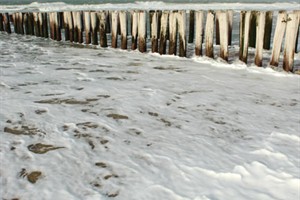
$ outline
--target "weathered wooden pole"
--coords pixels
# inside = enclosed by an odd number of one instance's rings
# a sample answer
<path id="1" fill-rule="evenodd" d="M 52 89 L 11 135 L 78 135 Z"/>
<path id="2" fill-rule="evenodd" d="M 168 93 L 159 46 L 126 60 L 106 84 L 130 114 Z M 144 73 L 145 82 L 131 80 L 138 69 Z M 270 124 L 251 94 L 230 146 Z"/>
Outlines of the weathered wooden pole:
<path id="1" fill-rule="evenodd" d="M 227 12 L 228 18 L 228 45 L 232 45 L 232 36 L 233 20 L 233 12 L 232 10 L 228 10 Z"/>
<path id="2" fill-rule="evenodd" d="M 205 31 L 205 48 L 206 54 L 204 54 L 208 57 L 213 58 L 214 56 L 213 42 L 214 40 L 214 15 L 213 11 L 208 11 L 207 14 L 206 24 Z"/>
<path id="3" fill-rule="evenodd" d="M 269 50 L 270 49 L 271 39 L 272 28 L 273 16 L 273 11 L 267 11 L 266 14 L 265 23 L 264 40 L 263 49 Z"/>
<path id="4" fill-rule="evenodd" d="M 147 32 L 146 25 L 146 15 L 145 11 L 139 11 L 138 14 L 138 47 L 139 51 L 143 53 L 147 51 L 147 43 L 146 36 Z"/>
<path id="5" fill-rule="evenodd" d="M 84 20 L 85 36 L 85 44 L 90 44 L 91 42 L 91 23 L 90 12 L 88 11 L 86 11 L 82 14 L 84 14 Z"/>
<path id="6" fill-rule="evenodd" d="M 24 22 L 23 13 L 19 12 L 19 22 L 20 20 L 19 24 L 20 28 L 20 33 L 23 34 L 25 33 L 24 28 L 23 24 L 24 26 Z"/>
<path id="7" fill-rule="evenodd" d="M 4 31 L 3 21 L 3 17 L 1 12 L 0 14 L 0 31 Z"/>
<path id="8" fill-rule="evenodd" d="M 161 18 L 160 25 L 161 23 L 160 30 L 160 39 L 159 48 L 159 52 L 162 56 L 162 54 L 166 54 L 167 38 L 166 39 L 167 27 L 168 21 L 169 11 L 164 11 L 161 16 Z"/>
<path id="9" fill-rule="evenodd" d="M 262 66 L 263 54 L 264 35 L 265 27 L 265 22 L 266 12 L 261 11 L 257 13 L 257 29 L 256 34 L 257 32 L 256 42 L 255 61 L 255 65 L 260 67 Z"/>
<path id="10" fill-rule="evenodd" d="M 219 23 L 220 13 L 223 11 L 219 11 L 219 10 L 215 12 L 215 21 L 216 35 L 216 45 L 220 45 L 220 24 L 219 26 L 220 21 Z"/>
<path id="11" fill-rule="evenodd" d="M 61 27 L 59 22 L 60 14 L 61 13 L 54 12 L 55 29 L 56 35 L 56 39 L 57 41 L 61 41 Z"/>
<path id="12" fill-rule="evenodd" d="M 202 55 L 202 51 L 203 35 L 203 11 L 196 11 L 195 14 L 195 22 L 196 26 L 195 37 L 195 54 L 196 56 L 200 56 Z"/>
<path id="13" fill-rule="evenodd" d="M 157 52 L 158 52 L 158 13 L 156 11 L 152 11 L 151 13 L 150 11 L 150 17 L 151 21 L 150 19 L 151 35 L 151 49 L 152 53 Z"/>
<path id="14" fill-rule="evenodd" d="M 240 16 L 240 38 L 239 42 L 240 44 L 239 55 L 239 59 L 245 63 L 247 63 L 248 55 L 249 36 L 250 25 L 251 15 L 251 11 L 241 11 Z"/>
<path id="15" fill-rule="evenodd" d="M 91 33 L 92 43 L 94 45 L 98 45 L 98 31 L 99 23 L 98 19 L 97 14 L 96 12 L 92 12 L 90 13 L 91 21 L 91 29 L 92 35 Z"/>
<path id="16" fill-rule="evenodd" d="M 72 12 L 64 12 L 64 17 L 65 33 L 65 38 L 66 42 L 68 40 L 71 42 L 75 41 L 74 40 L 74 25 L 73 21 Z"/>
<path id="17" fill-rule="evenodd" d="M 157 29 L 158 33 L 157 31 L 158 37 L 159 40 L 160 38 L 160 34 L 161 30 L 160 32 L 161 26 L 161 22 L 162 12 L 163 11 L 159 10 L 157 12 L 157 23 L 158 31 Z"/>
<path id="18" fill-rule="evenodd" d="M 255 48 L 256 43 L 257 27 L 256 29 L 257 25 L 257 19 L 258 11 L 251 11 L 250 29 L 249 30 L 249 46 Z"/>
<path id="19" fill-rule="evenodd" d="M 194 41 L 194 37 L 195 21 L 195 12 L 194 10 L 190 10 L 189 17 L 189 36 L 188 43 L 193 43 Z"/>
<path id="20" fill-rule="evenodd" d="M 25 33 L 26 35 L 30 35 L 29 25 L 28 16 L 29 16 L 28 13 L 24 13 L 23 19 L 24 21 Z M 0 28 L 1 30 L 1 26 Z"/>
<path id="21" fill-rule="evenodd" d="M 70 39 L 70 31 L 68 21 L 68 13 L 70 12 L 64 12 L 63 14 L 64 26 L 65 40 L 65 41 L 69 41 Z"/>
<path id="22" fill-rule="evenodd" d="M 299 17 L 298 13 L 294 12 L 288 14 L 286 29 L 285 43 L 284 48 L 283 67 L 284 70 L 287 71 L 293 71 L 294 60 L 295 46 L 297 34 L 299 23 Z"/>
<path id="23" fill-rule="evenodd" d="M 228 61 L 228 55 L 229 57 L 228 48 L 228 27 L 229 29 L 228 20 L 228 15 L 226 11 L 223 11 L 219 13 L 219 29 L 221 34 L 220 35 L 220 57 L 225 60 Z"/>
<path id="24" fill-rule="evenodd" d="M 177 17 L 178 11 L 170 11 L 169 18 L 169 55 L 176 55 L 177 49 Z"/>
<path id="25" fill-rule="evenodd" d="M 111 12 L 110 11 L 106 11 L 106 16 L 105 14 L 106 18 L 105 20 L 106 24 L 105 26 L 106 28 L 106 33 L 111 33 L 111 21 L 112 23 L 111 18 Z"/>
<path id="26" fill-rule="evenodd" d="M 99 24 L 100 28 L 99 26 L 100 38 L 100 46 L 102 47 L 106 47 L 108 46 L 107 43 L 106 29 L 107 21 L 107 15 L 105 11 L 101 11 L 98 16 L 99 20 Z"/>
<path id="27" fill-rule="evenodd" d="M 39 22 L 38 13 L 37 12 L 33 12 L 34 24 L 34 28 L 35 36 L 40 37 L 41 35 L 39 27 Z"/>
<path id="28" fill-rule="evenodd" d="M 120 29 L 121 35 L 121 49 L 127 49 L 127 12 L 125 11 L 120 11 L 119 14 Z"/>
<path id="29" fill-rule="evenodd" d="M 71 13 L 73 14 L 74 28 L 74 42 L 83 43 L 83 37 L 82 30 L 83 26 L 82 21 L 82 13 L 79 11 Z"/>
<path id="30" fill-rule="evenodd" d="M 18 26 L 18 18 L 17 20 L 18 16 L 17 13 L 13 13 L 12 16 L 14 31 L 14 33 L 18 34 L 19 33 Z"/>
<path id="31" fill-rule="evenodd" d="M 43 22 L 42 20 L 43 27 L 43 31 L 42 29 L 43 35 L 43 37 L 48 38 L 49 37 L 48 30 L 48 14 L 46 13 L 42 13 L 42 18 Z"/>
<path id="32" fill-rule="evenodd" d="M 298 25 L 296 37 L 295 49 L 295 53 L 298 53 L 298 44 L 299 40 L 300 26 L 300 11 L 299 10 L 297 11 L 293 11 L 298 14 Z"/>
<path id="33" fill-rule="evenodd" d="M 118 34 L 117 35 L 118 19 L 118 11 L 112 11 L 111 14 L 111 22 L 112 20 L 111 25 L 111 47 L 113 48 L 117 48 Z"/>
<path id="34" fill-rule="evenodd" d="M 3 17 L 4 19 L 4 23 L 5 31 L 10 34 L 11 32 L 10 22 L 9 15 L 8 13 L 5 13 Z"/>
<path id="35" fill-rule="evenodd" d="M 279 11 L 277 19 L 277 21 L 274 35 L 272 53 L 270 63 L 270 65 L 274 66 L 278 66 L 282 43 L 284 35 L 286 29 L 287 19 L 287 15 L 286 11 Z"/>
<path id="36" fill-rule="evenodd" d="M 187 55 L 187 49 L 186 32 L 186 12 L 182 10 L 180 11 L 178 11 L 177 16 L 178 25 L 179 39 L 179 54 L 177 54 L 181 57 L 186 57 Z"/>
<path id="37" fill-rule="evenodd" d="M 138 28 L 138 13 L 137 11 L 133 11 L 131 14 L 131 21 L 132 27 L 131 25 L 132 29 L 131 27 L 132 34 L 131 32 L 132 39 L 132 43 L 131 48 L 133 50 L 137 49 L 137 44 Z"/>
<path id="38" fill-rule="evenodd" d="M 38 15 L 39 27 L 40 37 L 44 37 L 43 30 L 43 16 L 41 12 L 39 12 Z"/>
<path id="39" fill-rule="evenodd" d="M 30 33 L 30 35 L 35 35 L 34 26 L 34 18 L 33 13 L 29 12 L 31 13 L 28 13 L 28 26 Z"/>

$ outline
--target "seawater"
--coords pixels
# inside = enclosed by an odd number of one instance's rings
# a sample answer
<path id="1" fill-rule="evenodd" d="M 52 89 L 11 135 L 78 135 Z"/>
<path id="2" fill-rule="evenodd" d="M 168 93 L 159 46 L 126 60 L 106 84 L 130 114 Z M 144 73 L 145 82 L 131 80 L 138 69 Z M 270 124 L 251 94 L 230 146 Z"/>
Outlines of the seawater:
<path id="1" fill-rule="evenodd" d="M 69 4 L 91 4 L 112 3 L 129 3 L 138 2 L 135 0 L 0 0 L 0 5 L 12 5 L 29 4 L 35 2 L 44 3 L 59 2 L 63 2 Z M 295 0 L 283 0 L 285 1 L 279 0 L 163 0 L 160 2 L 173 3 L 298 3 L 300 7 L 299 1 Z M 151 0 L 147 1 L 151 2 Z M 144 1 L 139 1 L 142 2 Z"/>

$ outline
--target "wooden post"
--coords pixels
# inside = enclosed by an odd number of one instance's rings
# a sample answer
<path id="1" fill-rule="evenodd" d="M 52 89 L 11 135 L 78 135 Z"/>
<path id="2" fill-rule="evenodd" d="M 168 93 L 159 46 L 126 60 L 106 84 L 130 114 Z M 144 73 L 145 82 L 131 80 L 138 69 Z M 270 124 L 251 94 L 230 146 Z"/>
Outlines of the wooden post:
<path id="1" fill-rule="evenodd" d="M 220 35 L 220 57 L 225 60 L 228 61 L 228 37 L 228 27 L 229 29 L 228 20 L 228 13 L 225 11 L 223 11 L 219 13 L 219 29 L 221 34 Z"/>
<path id="2" fill-rule="evenodd" d="M 17 22 L 19 33 L 20 34 L 24 34 L 23 19 L 23 13 L 19 12 L 20 13 L 17 13 L 18 18 L 17 16 L 18 24 Z"/>
<path id="3" fill-rule="evenodd" d="M 4 23 L 5 31 L 10 34 L 11 32 L 10 22 L 9 15 L 8 13 L 5 13 L 3 17 L 4 19 Z"/>
<path id="4" fill-rule="evenodd" d="M 37 12 L 33 12 L 34 24 L 34 28 L 35 36 L 40 37 L 41 33 L 40 35 L 39 23 L 38 14 Z"/>
<path id="5" fill-rule="evenodd" d="M 179 56 L 182 57 L 186 57 L 187 49 L 186 32 L 186 12 L 182 10 L 180 11 L 178 11 L 177 16 L 178 25 L 179 37 Z"/>
<path id="6" fill-rule="evenodd" d="M 14 31 L 14 33 L 18 33 L 18 29 L 16 28 L 18 28 L 17 25 L 17 21 L 16 17 L 17 19 L 17 14 L 15 13 L 13 13 L 12 16 Z"/>
<path id="7" fill-rule="evenodd" d="M 43 30 L 43 16 L 41 12 L 39 12 L 38 15 L 39 27 L 40 37 L 44 37 Z"/>
<path id="8" fill-rule="evenodd" d="M 30 32 L 31 35 L 35 35 L 34 26 L 34 18 L 33 13 L 29 12 L 31 13 L 28 13 L 28 25 Z"/>
<path id="9" fill-rule="evenodd" d="M 131 32 L 132 38 L 132 42 L 131 49 L 133 50 L 137 49 L 137 43 L 138 27 L 138 13 L 137 11 L 133 11 L 131 16 L 132 24 L 132 34 Z"/>
<path id="10" fill-rule="evenodd" d="M 106 33 L 111 33 L 111 13 L 108 11 L 107 10 L 105 17 L 106 15 L 106 20 L 105 18 L 106 26 L 105 24 L 106 29 Z"/>
<path id="11" fill-rule="evenodd" d="M 81 12 L 79 11 L 75 12 L 72 12 L 73 16 L 74 26 L 74 42 L 83 43 L 83 39 L 82 30 L 83 26 L 82 25 L 82 19 Z"/>
<path id="12" fill-rule="evenodd" d="M 120 11 L 119 14 L 120 29 L 121 35 L 121 49 L 127 49 L 127 12 L 125 11 Z"/>
<path id="13" fill-rule="evenodd" d="M 295 50 L 296 36 L 298 30 L 299 22 L 299 17 L 298 13 L 294 12 L 288 14 L 286 29 L 285 43 L 284 50 L 283 65 L 283 69 L 286 71 L 293 71 L 294 57 Z"/>
<path id="14" fill-rule="evenodd" d="M 91 22 L 90 13 L 91 12 L 88 11 L 84 12 L 84 19 L 85 35 L 85 44 L 90 44 L 91 42 Z"/>
<path id="15" fill-rule="evenodd" d="M 158 39 L 160 39 L 160 34 L 161 30 L 160 32 L 161 27 L 161 23 L 162 11 L 160 10 L 158 11 L 157 12 L 157 23 L 158 31 L 157 29 L 158 33 L 157 31 Z"/>
<path id="16" fill-rule="evenodd" d="M 24 13 L 24 15 L 23 19 L 24 19 L 25 33 L 26 35 L 30 35 L 29 25 L 28 16 L 29 16 L 28 13 Z M 1 17 L 1 13 L 0 15 Z M 0 28 L 1 30 L 1 26 Z"/>
<path id="17" fill-rule="evenodd" d="M 55 26 L 56 38 L 57 41 L 61 41 L 61 27 L 59 23 L 59 18 L 60 14 L 56 12 L 55 11 L 53 15 L 54 15 Z"/>
<path id="18" fill-rule="evenodd" d="M 98 30 L 99 24 L 97 14 L 96 12 L 92 12 L 90 13 L 91 21 L 91 25 L 92 37 L 91 35 L 92 39 L 92 44 L 94 45 L 98 45 Z"/>
<path id="19" fill-rule="evenodd" d="M 65 33 L 65 37 L 66 41 L 69 40 L 71 42 L 75 41 L 74 40 L 74 25 L 73 21 L 72 12 L 64 12 L 64 18 L 65 32 L 69 32 L 67 33 Z M 78 39 L 77 40 L 78 42 Z"/>
<path id="20" fill-rule="evenodd" d="M 138 44 L 139 42 L 138 47 L 139 51 L 143 53 L 146 52 L 147 48 L 147 44 L 146 35 L 147 32 L 146 27 L 146 15 L 145 11 L 139 11 L 138 14 Z"/>
<path id="21" fill-rule="evenodd" d="M 177 17 L 178 11 L 170 11 L 169 18 L 169 55 L 176 55 L 177 49 Z"/>
<path id="22" fill-rule="evenodd" d="M 265 12 L 262 11 L 257 13 L 257 33 L 256 42 L 255 61 L 255 65 L 259 66 L 260 67 L 262 66 L 263 54 L 263 46 L 264 40 L 265 22 L 266 12 Z"/>
<path id="23" fill-rule="evenodd" d="M 65 37 L 65 41 L 69 41 L 70 39 L 70 31 L 68 21 L 68 13 L 70 12 L 63 12 L 64 27 Z"/>
<path id="24" fill-rule="evenodd" d="M 287 15 L 286 11 L 279 11 L 277 19 L 277 21 L 274 35 L 272 53 L 270 63 L 270 65 L 274 66 L 278 66 L 282 43 L 284 35 L 286 29 Z"/>
<path id="25" fill-rule="evenodd" d="M 3 21 L 3 17 L 1 12 L 0 14 L 0 31 L 4 31 Z"/>
<path id="26" fill-rule="evenodd" d="M 216 11 L 215 14 L 215 21 L 216 25 L 215 23 L 216 31 L 216 45 L 220 45 L 220 29 L 219 31 L 220 27 L 219 22 L 220 24 L 219 20 L 220 16 L 219 16 L 221 12 L 222 11 Z"/>
<path id="27" fill-rule="evenodd" d="M 118 11 L 112 11 L 111 14 L 111 22 L 112 20 L 111 27 L 111 47 L 113 48 L 117 48 L 118 34 L 117 34 L 118 18 Z"/>
<path id="28" fill-rule="evenodd" d="M 250 25 L 251 15 L 251 11 L 241 11 L 240 16 L 240 44 L 239 55 L 239 59 L 245 63 L 247 63 L 248 54 L 249 36 Z"/>
<path id="29" fill-rule="evenodd" d="M 251 17 L 249 33 L 249 46 L 255 48 L 256 41 L 256 37 L 257 33 L 256 34 L 257 27 L 256 29 L 257 23 L 257 18 L 258 12 L 256 11 L 251 11 Z"/>
<path id="30" fill-rule="evenodd" d="M 227 10 L 228 18 L 228 45 L 232 45 L 232 35 L 233 19 L 233 12 L 234 11 L 230 10 L 228 12 Z"/>
<path id="31" fill-rule="evenodd" d="M 107 15 L 105 11 L 101 11 L 98 16 L 99 16 L 100 34 L 100 46 L 103 47 L 107 47 L 107 43 L 106 28 L 107 22 L 107 18 L 106 14 Z"/>
<path id="32" fill-rule="evenodd" d="M 193 43 L 194 39 L 194 33 L 195 23 L 194 25 L 195 17 L 195 12 L 194 10 L 190 10 L 189 19 L 189 36 L 188 43 Z"/>
<path id="33" fill-rule="evenodd" d="M 43 22 L 42 20 L 43 26 L 43 35 L 46 39 L 47 38 L 49 37 L 48 30 L 48 14 L 46 13 L 42 13 Z"/>
<path id="34" fill-rule="evenodd" d="M 201 56 L 202 54 L 203 32 L 203 11 L 196 11 L 195 15 L 196 23 L 195 21 L 196 25 L 195 42 L 195 55 L 197 56 Z"/>
<path id="35" fill-rule="evenodd" d="M 160 39 L 159 48 L 159 52 L 162 56 L 162 54 L 166 54 L 166 50 L 167 40 L 166 36 L 167 30 L 167 25 L 168 21 L 169 11 L 164 11 L 162 14 L 160 24 L 161 24 L 160 33 Z"/>
<path id="36" fill-rule="evenodd" d="M 273 11 L 270 11 L 266 12 L 265 24 L 264 41 L 263 48 L 267 50 L 271 49 L 270 48 L 271 41 L 272 25 L 273 19 L 272 21 L 273 17 Z"/>
<path id="37" fill-rule="evenodd" d="M 157 52 L 158 52 L 158 13 L 155 11 L 151 12 L 150 11 L 150 15 L 151 23 L 150 21 L 151 33 L 151 47 L 152 53 Z"/>
<path id="38" fill-rule="evenodd" d="M 205 44 L 206 56 L 212 58 L 214 57 L 213 41 L 214 37 L 214 15 L 213 11 L 208 11 L 207 16 L 205 32 Z"/>
<path id="39" fill-rule="evenodd" d="M 300 31 L 299 33 L 300 29 L 300 11 L 299 10 L 297 11 L 293 11 L 298 14 L 298 25 L 296 37 L 295 49 L 295 53 L 298 53 L 298 49 L 299 35 Z"/>

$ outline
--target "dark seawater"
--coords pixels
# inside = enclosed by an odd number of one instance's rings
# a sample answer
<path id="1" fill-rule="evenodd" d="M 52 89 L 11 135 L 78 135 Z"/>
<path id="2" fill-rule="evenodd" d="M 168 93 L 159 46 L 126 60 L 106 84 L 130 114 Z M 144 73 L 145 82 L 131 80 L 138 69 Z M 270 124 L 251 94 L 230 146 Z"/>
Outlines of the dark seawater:
<path id="1" fill-rule="evenodd" d="M 29 4 L 35 2 L 43 3 L 60 2 L 64 2 L 68 4 L 90 4 L 111 3 L 129 3 L 136 2 L 136 0 L 86 0 L 0 0 L 0 5 L 12 5 Z M 246 0 L 164 0 L 161 2 L 174 3 L 295 3 L 297 2 L 300 3 L 296 0 Z M 151 2 L 151 0 L 147 1 Z M 142 2 L 144 1 L 139 1 Z"/>

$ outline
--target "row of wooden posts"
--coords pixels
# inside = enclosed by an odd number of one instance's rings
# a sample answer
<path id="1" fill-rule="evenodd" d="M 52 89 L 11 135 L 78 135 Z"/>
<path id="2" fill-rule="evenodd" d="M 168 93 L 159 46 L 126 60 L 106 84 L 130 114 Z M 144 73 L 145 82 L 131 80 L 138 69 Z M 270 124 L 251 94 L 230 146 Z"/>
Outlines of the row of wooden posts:
<path id="1" fill-rule="evenodd" d="M 101 47 L 108 47 L 108 34 L 111 38 L 111 47 L 118 48 L 118 35 L 120 35 L 120 49 L 127 49 L 127 42 L 131 34 L 131 49 L 137 49 L 141 52 L 147 52 L 147 34 L 151 41 L 151 51 L 166 54 L 168 49 L 168 54 L 183 57 L 187 56 L 187 43 L 194 43 L 196 56 L 204 55 L 213 58 L 214 56 L 214 40 L 216 45 L 220 45 L 220 57 L 228 62 L 229 52 L 228 47 L 232 44 L 233 10 L 205 11 L 196 11 L 190 10 L 188 16 L 186 11 L 182 10 L 166 11 L 148 11 L 139 10 L 137 11 L 90 11 L 42 12 L 29 12 L 23 13 L 19 12 L 10 14 L 6 13 L 0 13 L 0 31 L 5 31 L 11 34 L 11 23 L 13 24 L 14 32 L 18 34 L 34 35 L 38 37 L 43 37 L 48 38 L 50 29 L 50 38 L 58 41 L 62 41 L 62 29 L 64 29 L 64 37 L 66 41 L 89 44 L 98 45 L 98 35 Z M 255 65 L 262 66 L 263 58 L 263 49 L 269 50 L 271 46 L 272 35 L 273 11 L 241 11 L 239 22 L 239 59 L 247 64 L 248 57 L 248 47 L 255 47 Z M 299 34 L 300 16 L 300 11 L 295 11 L 289 12 L 283 11 L 279 11 L 275 30 L 273 37 L 272 53 L 270 61 L 270 65 L 275 66 L 279 65 L 280 54 L 282 51 L 282 44 L 285 36 L 283 55 L 283 69 L 287 71 L 293 71 L 294 63 L 294 54 L 297 50 L 297 43 Z M 202 49 L 204 42 L 205 52 Z M 204 23 L 206 13 L 206 23 Z M 189 20 L 187 25 L 187 15 Z"/>

